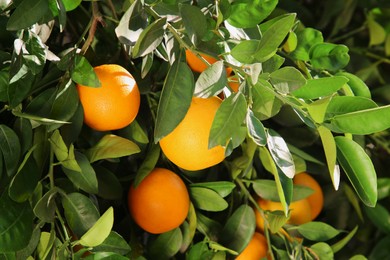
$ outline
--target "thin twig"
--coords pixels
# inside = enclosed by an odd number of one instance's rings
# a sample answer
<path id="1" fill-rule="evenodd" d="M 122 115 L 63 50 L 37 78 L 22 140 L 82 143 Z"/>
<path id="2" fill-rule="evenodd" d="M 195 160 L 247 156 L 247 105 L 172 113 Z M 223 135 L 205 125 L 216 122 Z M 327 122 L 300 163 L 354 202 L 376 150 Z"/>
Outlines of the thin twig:
<path id="1" fill-rule="evenodd" d="M 104 26 L 105 25 L 103 20 L 102 15 L 99 11 L 97 2 L 92 2 L 92 11 L 93 15 L 92 18 L 92 22 L 89 30 L 88 37 L 81 49 L 81 53 L 84 54 L 85 54 L 89 47 L 92 43 L 94 38 L 98 23 L 100 23 Z"/>

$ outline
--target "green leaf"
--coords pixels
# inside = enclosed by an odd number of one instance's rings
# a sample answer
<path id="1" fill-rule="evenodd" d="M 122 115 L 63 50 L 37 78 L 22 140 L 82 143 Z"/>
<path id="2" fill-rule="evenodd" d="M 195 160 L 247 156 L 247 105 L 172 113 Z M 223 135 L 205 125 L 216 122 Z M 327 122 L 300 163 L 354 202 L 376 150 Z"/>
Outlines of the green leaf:
<path id="1" fill-rule="evenodd" d="M 390 111 L 390 104 L 385 106 L 378 107 L 367 109 L 361 110 L 340 115 L 335 116 L 330 119 L 330 126 L 334 132 L 338 132 L 349 133 L 359 135 L 366 135 L 382 131 L 390 128 L 390 118 L 388 115 Z"/>
<path id="2" fill-rule="evenodd" d="M 263 125 L 259 119 L 255 116 L 252 110 L 248 109 L 247 111 L 246 120 L 246 124 L 248 132 L 248 133 L 251 138 L 257 145 L 262 146 L 266 145 L 267 141 L 267 137 L 265 129 Z"/>
<path id="3" fill-rule="evenodd" d="M 293 67 L 291 67 L 287 66 L 275 71 L 270 74 L 270 81 L 277 91 L 283 94 L 287 94 L 301 87 L 306 84 L 306 80 L 300 71 Z"/>
<path id="4" fill-rule="evenodd" d="M 235 131 L 237 131 L 243 122 L 245 118 L 246 112 L 246 101 L 244 95 L 240 93 L 233 93 L 232 95 L 225 99 L 220 106 L 217 111 L 211 127 L 209 139 L 209 149 L 218 145 L 226 146 L 227 143 L 230 139 Z"/>
<path id="5" fill-rule="evenodd" d="M 253 210 L 250 206 L 243 204 L 235 210 L 233 214 L 229 217 L 220 235 L 220 243 L 230 249 L 235 251 L 240 252 L 244 249 L 251 239 L 254 233 L 256 224 L 255 223 L 255 214 Z"/>
<path id="6" fill-rule="evenodd" d="M 220 235 L 222 228 L 221 224 L 217 221 L 207 217 L 202 214 L 198 211 L 196 211 L 197 226 L 197 230 L 202 234 L 208 237 L 213 240 L 216 240 Z"/>
<path id="7" fill-rule="evenodd" d="M 233 182 L 225 181 L 224 181 L 220 180 L 222 181 L 208 182 L 204 182 L 194 183 L 190 184 L 190 187 L 201 187 L 210 189 L 218 193 L 220 195 L 218 196 L 224 197 L 228 196 L 233 190 L 236 186 Z"/>
<path id="8" fill-rule="evenodd" d="M 270 153 L 276 164 L 287 177 L 292 178 L 294 177 L 295 173 L 295 168 L 294 161 L 286 143 L 284 139 L 277 133 L 273 130 L 268 128 L 267 145 L 270 152 Z"/>
<path id="9" fill-rule="evenodd" d="M 75 152 L 75 158 L 81 169 L 81 172 L 76 171 L 68 169 L 63 166 L 62 168 L 67 177 L 69 178 L 76 187 L 81 189 L 89 193 L 96 194 L 98 193 L 98 185 L 97 181 L 96 174 L 90 163 L 85 155 L 79 152 Z"/>
<path id="10" fill-rule="evenodd" d="M 195 84 L 195 89 L 194 96 L 203 98 L 207 98 L 215 95 L 221 92 L 223 88 L 227 85 L 227 77 L 226 70 L 224 66 L 223 61 L 218 61 L 208 66 L 206 70 L 201 73 L 197 80 Z"/>
<path id="11" fill-rule="evenodd" d="M 364 207 L 364 210 L 366 214 L 373 224 L 381 231 L 387 234 L 390 234 L 390 214 L 387 208 L 386 208 L 382 205 L 378 203 L 375 207 Z"/>
<path id="12" fill-rule="evenodd" d="M 353 237 L 356 233 L 358 229 L 358 226 L 356 226 L 349 234 L 342 239 L 331 246 L 333 252 L 336 253 L 341 250 L 344 246 L 348 244 L 348 243 Z"/>
<path id="13" fill-rule="evenodd" d="M 377 179 L 375 169 L 370 159 L 362 147 L 354 141 L 342 136 L 335 137 L 337 149 L 337 158 L 348 177 L 352 185 L 360 198 L 365 205 L 372 207 L 376 206 L 377 198 Z"/>
<path id="14" fill-rule="evenodd" d="M 367 23 L 369 31 L 369 37 L 370 41 L 369 42 L 369 46 L 377 45 L 382 44 L 385 40 L 386 36 L 386 32 L 384 28 L 377 22 L 374 20 L 373 15 L 369 14 L 367 18 Z"/>
<path id="15" fill-rule="evenodd" d="M 165 80 L 158 107 L 154 136 L 155 143 L 157 142 L 162 138 L 170 133 L 182 120 L 185 116 L 191 103 L 192 98 L 195 86 L 193 75 L 191 70 L 186 63 L 177 60 L 171 67 Z"/>
<path id="16" fill-rule="evenodd" d="M 109 207 L 106 211 L 93 225 L 80 239 L 80 244 L 84 246 L 91 247 L 95 247 L 101 245 L 104 241 L 109 235 L 113 226 L 114 220 L 114 212 L 112 207 Z"/>
<path id="17" fill-rule="evenodd" d="M 330 260 L 334 259 L 334 254 L 331 247 L 327 244 L 323 242 L 319 242 L 311 246 L 310 248 L 315 254 L 315 256 L 322 260 Z"/>
<path id="18" fill-rule="evenodd" d="M 339 90 L 348 80 L 347 78 L 339 76 L 332 77 L 328 77 L 315 79 L 309 79 L 305 85 L 298 89 L 293 91 L 291 94 L 296 97 L 306 99 L 314 99 L 322 97 L 331 95 L 335 92 Z"/>
<path id="19" fill-rule="evenodd" d="M 280 232 L 280 230 L 287 222 L 290 216 L 285 214 L 284 212 L 279 210 L 274 210 L 276 211 L 268 211 L 264 212 L 264 216 L 269 226 L 269 230 L 274 234 L 278 232 Z"/>
<path id="20" fill-rule="evenodd" d="M 319 126 L 317 129 L 320 135 L 321 140 L 322 144 L 324 150 L 328 168 L 328 171 L 332 181 L 334 189 L 338 190 L 340 182 L 340 170 L 337 164 L 336 165 L 337 153 L 336 143 L 332 133 L 329 129 L 323 126 Z"/>
<path id="21" fill-rule="evenodd" d="M 306 238 L 312 241 L 316 241 L 321 242 L 329 240 L 333 238 L 339 234 L 340 232 L 328 224 L 321 222 L 310 222 L 297 226 L 297 229 L 300 234 Z"/>
<path id="22" fill-rule="evenodd" d="M 79 237 L 86 233 L 94 224 L 99 218 L 99 213 L 96 207 L 90 198 L 80 193 L 72 193 L 62 197 L 62 204 L 64 208 L 64 213 L 67 223 L 72 231 Z"/>
<path id="23" fill-rule="evenodd" d="M 182 239 L 183 239 L 181 231 L 178 227 L 168 232 L 166 232 L 158 236 L 156 240 L 152 242 L 149 249 L 151 254 L 151 258 L 154 259 L 168 259 L 174 256 L 179 250 L 182 243 Z"/>
<path id="24" fill-rule="evenodd" d="M 56 197 L 59 190 L 56 186 L 45 193 L 39 200 L 36 204 L 33 210 L 35 215 L 36 216 L 42 221 L 47 223 L 51 223 L 54 219 L 55 215 L 55 211 L 57 208 L 56 201 Z"/>
<path id="25" fill-rule="evenodd" d="M 330 43 L 320 43 L 310 48 L 310 61 L 314 69 L 323 70 L 336 71 L 345 67 L 349 62 L 350 58 L 348 52 L 349 50 L 347 46 L 338 44 L 338 45 Z"/>
<path id="26" fill-rule="evenodd" d="M 161 150 L 159 145 L 153 144 L 151 144 L 151 146 L 146 155 L 145 159 L 142 161 L 141 165 L 138 170 L 135 178 L 133 183 L 134 187 L 137 187 L 141 182 L 155 167 L 159 159 Z"/>
<path id="27" fill-rule="evenodd" d="M 357 76 L 351 73 L 345 72 L 339 72 L 335 75 L 338 76 L 342 76 L 347 78 L 348 80 L 347 84 L 351 89 L 354 95 L 357 96 L 369 98 L 371 98 L 371 93 L 369 88 L 362 79 L 361 79 Z"/>
<path id="28" fill-rule="evenodd" d="M 81 55 L 75 55 L 74 60 L 74 66 L 72 66 L 71 73 L 71 77 L 73 81 L 84 86 L 93 87 L 100 87 L 101 85 L 100 81 L 97 76 L 93 68 L 85 57 Z"/>
<path id="29" fill-rule="evenodd" d="M 41 176 L 41 172 L 40 172 L 36 163 L 32 155 L 31 156 L 32 151 L 28 154 L 27 154 L 25 159 L 18 171 L 12 180 L 9 187 L 9 195 L 14 201 L 19 202 L 23 202 L 30 198 L 36 187 Z"/>
<path id="30" fill-rule="evenodd" d="M 142 57 L 154 51 L 161 42 L 163 39 L 164 34 L 166 25 L 166 18 L 160 18 L 152 23 L 143 30 L 140 35 L 139 38 L 135 44 L 133 50 L 132 49 L 132 54 L 133 58 Z"/>
<path id="31" fill-rule="evenodd" d="M 274 23 L 264 32 L 263 36 L 260 41 L 257 52 L 253 54 L 257 62 L 263 62 L 274 56 L 278 48 L 288 34 L 294 24 L 295 19 L 296 15 L 294 13 L 285 15 Z"/>
<path id="32" fill-rule="evenodd" d="M 300 30 L 296 32 L 298 41 L 296 49 L 291 53 L 291 56 L 298 60 L 307 61 L 311 60 L 310 59 L 310 49 L 317 44 L 325 42 L 324 41 L 322 34 L 322 32 L 312 28 L 305 28 L 302 30 Z"/>
<path id="33" fill-rule="evenodd" d="M 86 154 L 90 162 L 92 163 L 99 160 L 113 158 L 119 158 L 125 156 L 131 155 L 140 152 L 140 148 L 136 144 L 129 140 L 112 134 L 109 134 L 104 136 L 91 148 L 86 151 Z"/>
<path id="34" fill-rule="evenodd" d="M 119 234 L 114 231 L 111 231 L 109 235 L 103 242 L 103 243 L 98 246 L 93 248 L 92 252 L 109 252 L 116 253 L 121 255 L 125 255 L 131 251 L 131 249 L 129 245 L 125 239 Z"/>
<path id="35" fill-rule="evenodd" d="M 74 149 L 73 145 L 70 146 L 69 151 L 62 137 L 59 132 L 59 130 L 55 130 L 49 139 L 50 144 L 53 151 L 58 161 L 61 162 L 62 166 L 66 168 L 67 169 L 77 172 L 81 172 L 81 169 L 78 163 L 75 158 Z"/>
<path id="36" fill-rule="evenodd" d="M 120 199 L 123 195 L 123 189 L 122 185 L 115 174 L 109 170 L 105 168 L 100 165 L 95 165 L 94 167 L 96 174 L 96 175 L 98 182 L 98 191 L 97 195 L 105 199 L 114 200 L 116 200 Z"/>
<path id="37" fill-rule="evenodd" d="M 253 188 L 257 195 L 262 198 L 268 200 L 279 202 L 280 202 L 280 198 L 278 194 L 278 191 L 276 183 L 274 180 L 259 179 L 254 181 L 253 182 Z M 313 190 L 307 187 L 299 185 L 294 185 L 293 188 L 293 192 L 292 201 L 297 201 L 306 198 L 312 194 Z"/>
<path id="38" fill-rule="evenodd" d="M 19 138 L 21 149 L 21 154 L 24 154 L 31 148 L 33 139 L 33 132 L 31 123 L 29 120 L 17 117 L 15 121 L 13 128 L 13 129 Z"/>
<path id="39" fill-rule="evenodd" d="M 265 19 L 274 10 L 277 5 L 278 1 L 276 0 L 265 1 L 257 0 L 242 0 L 238 1 L 234 1 L 231 6 L 230 10 L 230 14 L 227 20 L 232 25 L 238 28 L 246 28 L 255 27 L 259 23 Z"/>
<path id="40" fill-rule="evenodd" d="M 20 3 L 12 14 L 8 21 L 7 26 L 7 30 L 17 31 L 18 30 L 24 29 L 31 26 L 36 23 L 49 11 L 49 7 L 48 0 L 25 0 Z M 30 10 L 34 10 L 33 12 Z"/>
<path id="41" fill-rule="evenodd" d="M 384 177 L 380 178 L 379 177 L 377 181 L 378 185 L 378 200 L 381 199 L 385 198 L 390 196 L 390 178 Z"/>
<path id="42" fill-rule="evenodd" d="M 252 87 L 253 102 L 252 109 L 256 117 L 260 120 L 265 120 L 270 118 L 274 116 L 279 112 L 281 108 L 283 103 L 278 99 L 272 91 L 272 87 L 269 82 L 261 79 L 259 79 L 258 83 Z"/>
<path id="43" fill-rule="evenodd" d="M 188 35 L 191 41 L 194 45 L 196 45 L 200 42 L 207 32 L 207 21 L 205 16 L 199 7 L 193 5 L 183 4 L 181 5 L 180 6 L 180 12 L 183 22 L 185 29 L 186 34 Z"/>
<path id="44" fill-rule="evenodd" d="M 191 200 L 196 208 L 201 209 L 207 211 L 216 212 L 225 210 L 228 206 L 228 204 L 218 193 L 211 189 L 202 187 L 195 187 L 191 186 L 189 189 L 190 197 L 191 195 Z"/>
<path id="45" fill-rule="evenodd" d="M 390 241 L 390 237 L 389 235 L 376 242 L 374 247 L 371 252 L 368 259 L 385 259 L 389 256 L 390 252 L 390 246 L 389 248 Z"/>
<path id="46" fill-rule="evenodd" d="M 19 160 L 21 153 L 21 149 L 19 139 L 15 132 L 12 129 L 5 125 L 1 124 L 0 127 L 0 148 L 2 156 L 0 159 L 4 159 L 4 163 L 7 174 L 9 177 L 13 176 L 16 172 L 18 166 Z"/>
<path id="47" fill-rule="evenodd" d="M 127 10 L 122 17 L 118 25 L 115 29 L 116 35 L 121 43 L 132 46 L 136 43 L 140 36 L 144 28 L 148 25 L 147 20 L 147 16 L 144 9 L 142 5 L 142 1 L 136 1 L 133 2 L 133 3 Z"/>
<path id="48" fill-rule="evenodd" d="M 26 247 L 28 244 L 32 235 L 33 229 L 33 222 L 34 216 L 32 210 L 28 201 L 22 203 L 18 203 L 11 200 L 6 192 L 3 192 L 0 198 L 0 224 L 0 253 L 11 252 L 20 250 Z"/>
<path id="49" fill-rule="evenodd" d="M 231 55 L 238 61 L 242 63 L 249 64 L 255 63 L 258 60 L 256 60 L 254 55 L 253 54 L 258 52 L 259 50 L 260 42 L 261 41 L 252 39 L 250 40 L 246 40 L 241 42 L 237 45 L 231 50 Z"/>
<path id="50" fill-rule="evenodd" d="M 335 116 L 344 114 L 358 111 L 368 109 L 377 108 L 378 106 L 374 101 L 370 99 L 365 97 L 353 96 L 336 96 L 331 99 L 326 109 L 326 113 L 325 118 L 330 120 Z"/>

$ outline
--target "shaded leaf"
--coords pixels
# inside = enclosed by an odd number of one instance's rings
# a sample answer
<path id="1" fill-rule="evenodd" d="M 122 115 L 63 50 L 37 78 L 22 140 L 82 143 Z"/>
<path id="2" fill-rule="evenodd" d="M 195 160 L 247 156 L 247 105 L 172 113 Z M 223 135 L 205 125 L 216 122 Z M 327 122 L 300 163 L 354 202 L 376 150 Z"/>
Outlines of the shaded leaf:
<path id="1" fill-rule="evenodd" d="M 12 14 L 7 24 L 7 30 L 17 31 L 31 26 L 40 20 L 49 10 L 48 0 L 25 0 L 20 3 Z M 31 12 L 32 9 L 35 12 Z"/>
<path id="2" fill-rule="evenodd" d="M 3 160 L 4 158 L 4 163 L 6 171 L 8 176 L 13 176 L 16 172 L 18 166 L 21 150 L 19 139 L 15 132 L 12 129 L 5 125 L 0 125 L 0 148 L 2 156 Z"/>

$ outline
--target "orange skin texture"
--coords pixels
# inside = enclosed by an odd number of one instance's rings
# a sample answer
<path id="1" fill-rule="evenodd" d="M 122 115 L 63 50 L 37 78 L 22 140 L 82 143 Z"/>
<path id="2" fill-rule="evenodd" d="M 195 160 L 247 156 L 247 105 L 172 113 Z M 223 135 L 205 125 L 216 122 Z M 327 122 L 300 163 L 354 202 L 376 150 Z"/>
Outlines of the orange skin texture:
<path id="1" fill-rule="evenodd" d="M 196 72 L 201 73 L 208 68 L 208 64 L 207 64 L 194 53 L 191 51 L 187 49 L 186 52 L 186 59 L 187 63 L 192 70 Z M 205 54 L 201 54 L 201 55 L 210 65 L 218 61 L 217 59 L 211 56 Z M 226 68 L 226 71 L 227 75 L 230 75 L 232 71 L 232 69 L 230 68 Z"/>
<path id="2" fill-rule="evenodd" d="M 187 113 L 183 120 L 179 124 L 171 133 L 161 139 L 159 143 L 162 150 L 168 159 L 178 166 L 186 170 L 194 171 L 204 169 L 215 165 L 223 161 L 225 157 L 225 148 L 218 146 L 208 149 L 208 143 L 211 126 L 217 110 L 222 102 L 220 98 L 216 97 L 206 98 L 200 98 L 194 97 Z"/>
<path id="3" fill-rule="evenodd" d="M 300 200 L 292 202 L 289 207 L 291 211 L 290 218 L 287 223 L 296 225 L 300 225 L 312 221 L 311 214 L 311 210 L 309 202 L 305 199 Z M 270 211 L 274 211 L 278 210 L 283 211 L 282 203 L 266 200 L 259 198 L 257 202 L 261 209 Z M 264 231 L 264 220 L 262 214 L 257 210 L 255 210 L 256 224 L 259 230 Z"/>
<path id="4" fill-rule="evenodd" d="M 135 118 L 138 113 L 140 102 L 140 93 L 136 82 L 131 74 L 124 68 L 118 65 L 112 64 L 106 64 L 94 68 L 94 70 L 101 83 L 101 87 L 96 88 L 85 86 L 78 84 L 77 87 L 79 98 L 84 110 L 84 121 L 89 127 L 98 131 L 109 131 L 123 128 L 130 124 Z"/>
<path id="5" fill-rule="evenodd" d="M 267 241 L 264 235 L 258 232 L 255 232 L 251 240 L 247 246 L 239 255 L 236 259 L 237 260 L 258 260 L 266 257 L 267 255 L 268 246 L 267 245 Z"/>
<path id="6" fill-rule="evenodd" d="M 296 175 L 295 176 L 293 180 L 293 183 L 299 185 L 305 186 L 310 188 L 314 191 L 310 196 L 306 198 L 310 204 L 312 220 L 313 220 L 318 217 L 323 207 L 324 201 L 324 197 L 322 189 L 319 184 L 312 176 L 307 173 L 303 172 Z"/>
<path id="7" fill-rule="evenodd" d="M 186 218 L 189 210 L 190 203 L 189 194 L 185 184 L 177 174 L 167 169 L 161 168 L 155 168 L 150 174 L 143 179 L 139 185 L 135 188 L 131 185 L 128 195 L 128 205 L 131 215 L 134 220 L 141 228 L 150 233 L 159 234 L 172 230 L 180 226 Z"/>

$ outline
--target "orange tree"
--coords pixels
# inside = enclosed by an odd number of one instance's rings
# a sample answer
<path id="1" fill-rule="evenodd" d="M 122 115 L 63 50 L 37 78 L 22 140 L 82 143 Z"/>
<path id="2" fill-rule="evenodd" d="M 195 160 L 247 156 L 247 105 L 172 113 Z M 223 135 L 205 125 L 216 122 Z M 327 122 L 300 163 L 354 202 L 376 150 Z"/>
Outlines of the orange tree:
<path id="1" fill-rule="evenodd" d="M 388 176 L 390 109 L 388 68 L 390 51 L 389 7 L 387 1 L 317 1 L 177 0 L 79 1 L 69 0 L 4 0 L 0 5 L 0 259 L 106 259 L 232 259 L 247 251 L 274 259 L 385 259 L 389 252 L 390 235 L 389 212 L 390 180 Z M 155 169 L 163 169 L 179 179 L 180 187 L 160 181 L 148 181 Z M 192 103 L 199 99 L 218 100 L 216 108 L 206 109 L 210 105 L 198 106 L 195 121 L 186 122 Z M 306 183 L 294 184 L 294 176 L 305 172 L 319 183 L 320 191 Z M 265 238 L 259 252 L 253 251 L 251 240 L 260 231 Z M 141 227 L 145 220 L 168 229 L 149 232 Z M 144 209 L 154 213 L 139 218 L 135 213 Z M 218 155 L 201 155 L 210 149 L 218 150 Z M 265 207 L 257 201 L 268 201 L 277 207 Z M 190 168 L 176 164 L 176 157 Z M 182 199 L 172 192 L 179 188 Z M 289 207 L 297 204 L 306 204 L 301 208 Z M 231 82 L 240 86 L 232 91 Z"/>

